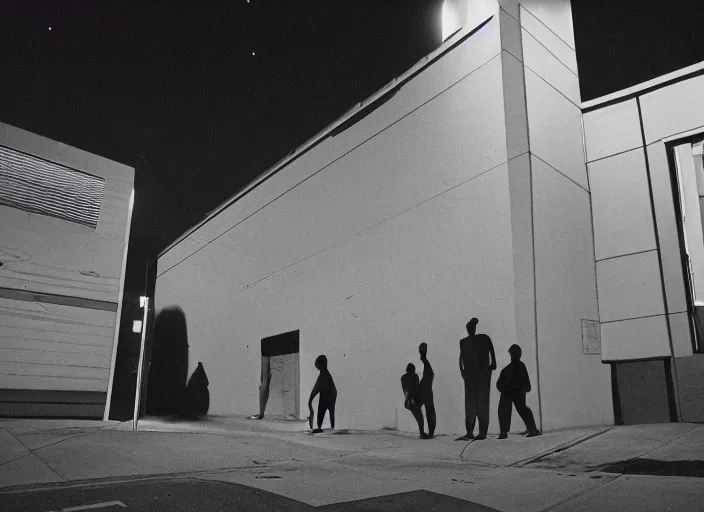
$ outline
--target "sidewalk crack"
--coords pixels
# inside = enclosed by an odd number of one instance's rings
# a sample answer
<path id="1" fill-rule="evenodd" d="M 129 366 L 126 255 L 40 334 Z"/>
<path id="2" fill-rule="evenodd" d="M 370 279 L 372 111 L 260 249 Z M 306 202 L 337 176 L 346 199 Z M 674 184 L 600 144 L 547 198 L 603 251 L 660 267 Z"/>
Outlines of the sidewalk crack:
<path id="1" fill-rule="evenodd" d="M 32 455 L 42 464 L 48 468 L 50 472 L 56 476 L 60 481 L 67 481 L 67 479 L 61 476 L 35 453 L 35 450 L 30 449 L 27 445 L 18 438 L 10 431 L 6 431 L 8 434 L 29 451 L 29 453 L 15 459 L 6 462 L 0 465 L 1 466 L 28 456 Z"/>

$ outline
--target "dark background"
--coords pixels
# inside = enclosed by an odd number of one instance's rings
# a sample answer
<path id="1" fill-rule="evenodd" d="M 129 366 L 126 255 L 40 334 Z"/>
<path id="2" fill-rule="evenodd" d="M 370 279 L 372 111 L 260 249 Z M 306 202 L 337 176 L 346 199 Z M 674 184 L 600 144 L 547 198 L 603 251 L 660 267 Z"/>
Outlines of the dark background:
<path id="1" fill-rule="evenodd" d="M 242 187 L 334 119 L 405 70 L 440 44 L 441 0 L 269 1 L 154 2 L 41 0 L 1 0 L 0 9 L 0 120 L 137 168 L 127 290 L 143 291 L 146 261 Z M 704 1 L 635 2 L 630 0 L 573 0 L 575 32 L 583 100 L 595 98 L 704 59 Z"/>
<path id="2" fill-rule="evenodd" d="M 138 296 L 144 293 L 146 273 L 159 251 L 258 175 L 354 105 L 397 76 L 441 43 L 440 20 L 442 0 L 241 0 L 197 2 L 177 1 L 0 0 L 0 121 L 135 167 L 135 196 L 122 319 L 139 318 Z M 582 100 L 591 99 L 704 60 L 704 3 L 700 0 L 641 1 L 625 0 L 572 0 Z M 129 343 L 131 322 L 122 322 L 120 344 Z"/>

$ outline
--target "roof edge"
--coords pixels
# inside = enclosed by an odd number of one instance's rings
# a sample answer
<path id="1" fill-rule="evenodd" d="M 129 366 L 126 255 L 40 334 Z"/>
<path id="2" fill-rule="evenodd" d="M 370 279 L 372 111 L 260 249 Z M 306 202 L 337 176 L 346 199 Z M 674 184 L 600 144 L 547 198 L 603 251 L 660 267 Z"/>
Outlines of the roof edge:
<path id="1" fill-rule="evenodd" d="M 418 61 L 404 73 L 392 80 L 361 102 L 349 109 L 339 117 L 315 134 L 276 163 L 255 178 L 228 199 L 212 210 L 199 222 L 187 230 L 172 242 L 158 254 L 157 260 L 205 224 L 290 163 L 312 149 L 332 134 L 335 130 L 365 109 L 385 97 L 395 89 L 399 88 L 446 53 L 477 32 L 493 19 L 495 15 L 492 15 L 476 26 L 470 29 L 463 27 L 445 40 L 440 46 Z"/>
<path id="2" fill-rule="evenodd" d="M 704 73 L 704 60 L 700 62 L 660 76 L 624 89 L 590 100 L 581 103 L 581 108 L 583 112 L 587 112 L 628 100 L 636 96 L 644 94 Z"/>

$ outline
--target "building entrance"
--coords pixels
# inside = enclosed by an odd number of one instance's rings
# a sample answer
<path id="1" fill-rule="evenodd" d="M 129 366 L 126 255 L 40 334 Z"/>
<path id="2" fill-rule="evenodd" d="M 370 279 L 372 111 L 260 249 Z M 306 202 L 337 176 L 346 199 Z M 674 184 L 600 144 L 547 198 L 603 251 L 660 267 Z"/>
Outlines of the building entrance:
<path id="1" fill-rule="evenodd" d="M 268 395 L 265 406 L 267 416 L 281 416 L 298 418 L 300 401 L 299 395 L 300 383 L 299 340 L 300 331 L 292 331 L 262 339 L 261 345 L 263 372 L 264 368 L 268 367 Z"/>

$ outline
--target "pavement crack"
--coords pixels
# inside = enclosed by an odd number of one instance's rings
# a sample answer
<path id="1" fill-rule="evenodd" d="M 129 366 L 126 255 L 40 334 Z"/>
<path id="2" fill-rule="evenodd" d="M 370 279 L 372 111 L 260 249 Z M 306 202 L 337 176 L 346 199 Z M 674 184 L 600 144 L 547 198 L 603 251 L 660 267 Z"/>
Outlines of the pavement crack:
<path id="1" fill-rule="evenodd" d="M 583 436 L 575 440 L 565 443 L 540 454 L 536 456 L 529 457 L 508 465 L 507 467 L 523 467 L 527 465 L 538 461 L 541 459 L 550 455 L 564 451 L 612 430 L 610 427 Z"/>

